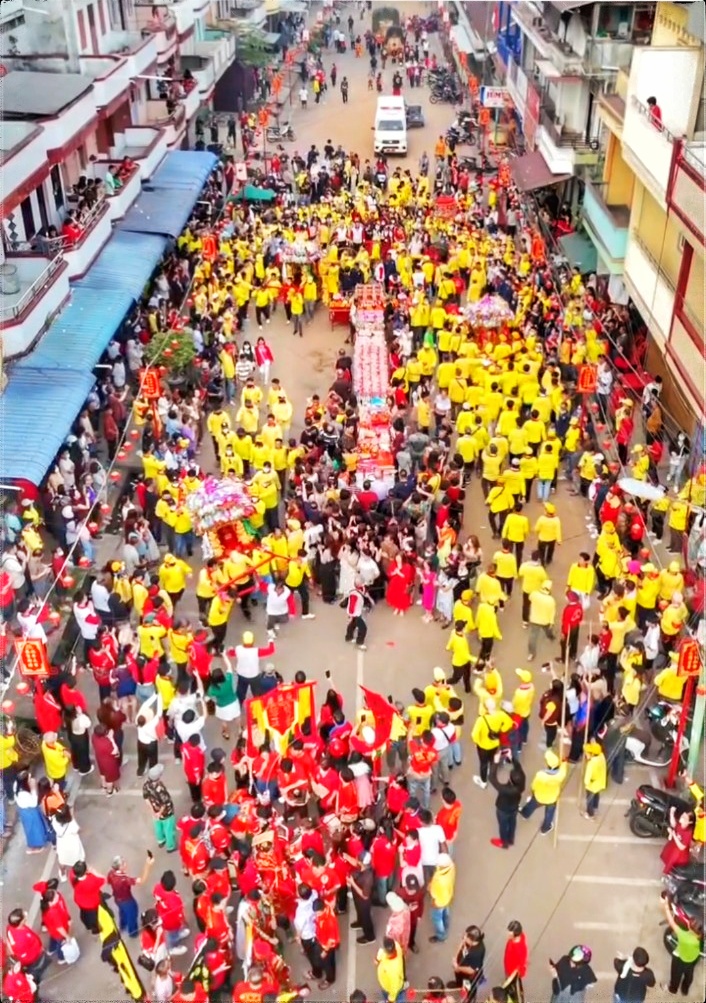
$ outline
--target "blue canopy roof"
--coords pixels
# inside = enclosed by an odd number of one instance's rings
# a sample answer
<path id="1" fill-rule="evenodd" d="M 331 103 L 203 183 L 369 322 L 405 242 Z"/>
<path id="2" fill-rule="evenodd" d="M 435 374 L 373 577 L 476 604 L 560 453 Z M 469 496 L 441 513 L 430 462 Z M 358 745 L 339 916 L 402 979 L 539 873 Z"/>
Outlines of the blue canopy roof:
<path id="1" fill-rule="evenodd" d="M 64 441 L 71 424 L 81 408 L 94 383 L 93 373 L 73 370 L 52 378 L 45 371 L 17 365 L 12 368 L 6 389 L 0 398 L 0 424 L 2 428 L 2 447 L 0 451 L 0 479 L 4 482 L 15 480 L 26 480 L 36 485 L 40 484 L 57 452 Z"/>
<path id="2" fill-rule="evenodd" d="M 135 300 L 139 299 L 146 285 L 165 252 L 167 242 L 164 237 L 151 234 L 127 232 L 117 228 L 84 278 L 75 283 L 75 288 L 85 288 L 126 292 Z"/>
<path id="3" fill-rule="evenodd" d="M 218 157 L 207 151 L 187 151 L 177 150 L 167 154 L 159 168 L 145 186 L 149 189 L 168 189 L 181 188 L 201 190 L 218 161 Z"/>
<path id="4" fill-rule="evenodd" d="M 72 291 L 71 302 L 52 323 L 34 351 L 16 363 L 13 372 L 21 370 L 60 370 L 64 372 L 76 371 L 90 373 L 135 301 L 129 293 L 121 289 L 94 289 L 84 286 L 75 286 Z"/>
<path id="5" fill-rule="evenodd" d="M 125 216 L 117 225 L 116 232 L 123 234 L 127 232 L 135 234 L 159 234 L 175 238 L 180 235 L 188 221 L 202 189 L 188 188 L 175 188 L 145 191 L 140 195 Z"/>

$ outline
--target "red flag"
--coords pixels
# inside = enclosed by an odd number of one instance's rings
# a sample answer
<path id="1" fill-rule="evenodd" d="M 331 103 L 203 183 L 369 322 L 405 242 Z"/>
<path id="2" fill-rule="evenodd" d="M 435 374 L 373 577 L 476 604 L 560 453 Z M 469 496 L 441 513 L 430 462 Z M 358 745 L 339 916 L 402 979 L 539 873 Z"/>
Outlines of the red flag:
<path id="1" fill-rule="evenodd" d="M 378 750 L 386 747 L 390 739 L 393 724 L 398 713 L 394 706 L 384 697 L 380 694 L 361 686 L 368 708 L 374 717 L 375 737 L 375 749 Z"/>

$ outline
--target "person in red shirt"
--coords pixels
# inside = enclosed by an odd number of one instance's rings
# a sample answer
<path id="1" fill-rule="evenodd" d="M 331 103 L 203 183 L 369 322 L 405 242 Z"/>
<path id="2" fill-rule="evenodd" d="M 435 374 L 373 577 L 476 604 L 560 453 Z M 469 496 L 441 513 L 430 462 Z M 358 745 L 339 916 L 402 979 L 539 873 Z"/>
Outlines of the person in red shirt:
<path id="1" fill-rule="evenodd" d="M 172 997 L 171 1003 L 208 1003 L 208 995 L 202 984 L 198 981 L 187 978 L 182 980 Z"/>
<path id="2" fill-rule="evenodd" d="M 33 1003 L 37 998 L 37 984 L 32 976 L 24 972 L 20 964 L 16 962 L 6 973 L 2 982 L 2 997 L 13 1003 Z"/>
<path id="3" fill-rule="evenodd" d="M 204 840 L 205 832 L 205 826 L 203 822 L 198 822 L 182 833 L 179 846 L 180 855 L 185 872 L 195 879 L 207 870 L 210 857 L 209 850 Z"/>
<path id="4" fill-rule="evenodd" d="M 65 963 L 62 946 L 71 935 L 71 918 L 66 901 L 57 888 L 59 880 L 55 878 L 45 882 L 39 882 L 33 886 L 33 890 L 41 895 L 40 902 L 41 924 L 49 937 L 48 951 L 49 955 L 56 956 L 59 964 Z"/>
<path id="5" fill-rule="evenodd" d="M 189 670 L 200 678 L 205 684 L 210 675 L 212 656 L 208 647 L 208 641 L 209 635 L 206 630 L 201 629 L 194 632 L 193 639 L 188 648 L 189 662 Z"/>
<path id="6" fill-rule="evenodd" d="M 560 643 L 562 664 L 566 663 L 567 646 L 570 659 L 575 660 L 577 656 L 580 627 L 583 619 L 583 608 L 577 593 L 570 589 L 566 594 L 567 603 L 562 612 L 561 623 L 561 636 Z"/>
<path id="7" fill-rule="evenodd" d="M 160 881 L 153 890 L 157 914 L 162 924 L 166 941 L 170 954 L 182 954 L 186 952 L 186 947 L 180 943 L 190 933 L 186 924 L 184 904 L 181 896 L 176 889 L 176 877 L 170 869 L 162 874 Z"/>
<path id="8" fill-rule="evenodd" d="M 44 970 L 50 962 L 49 955 L 45 952 L 41 937 L 28 925 L 26 912 L 20 908 L 15 908 L 9 914 L 5 936 L 10 956 L 14 961 L 19 962 L 22 967 L 34 980 L 39 981 Z"/>
<path id="9" fill-rule="evenodd" d="M 404 810 L 409 797 L 404 778 L 401 776 L 392 777 L 387 784 L 386 799 L 387 808 L 393 819 L 397 820 Z"/>
<path id="10" fill-rule="evenodd" d="M 208 764 L 206 770 L 206 774 L 201 786 L 201 800 L 207 809 L 212 805 L 224 805 L 228 801 L 227 788 L 227 780 L 223 764 L 213 761 Z"/>
<path id="11" fill-rule="evenodd" d="M 322 899 L 318 899 L 313 906 L 317 959 L 318 963 L 317 967 L 323 972 L 323 978 L 319 985 L 320 990 L 327 990 L 336 981 L 336 953 L 340 945 L 340 934 L 338 920 L 331 905 L 326 903 Z"/>
<path id="12" fill-rule="evenodd" d="M 370 847 L 372 867 L 375 879 L 375 894 L 376 904 L 382 906 L 386 905 L 386 896 L 393 887 L 397 858 L 397 849 L 394 837 L 394 832 L 391 821 L 381 826 Z"/>
<path id="13" fill-rule="evenodd" d="M 526 939 L 522 926 L 518 920 L 512 920 L 507 928 L 510 935 L 505 944 L 504 959 L 504 968 L 506 980 L 514 978 L 518 980 L 519 998 L 524 998 L 522 991 L 522 981 L 526 976 L 528 965 L 528 948 Z"/>
<path id="14" fill-rule="evenodd" d="M 65 709 L 75 707 L 84 713 L 88 715 L 88 703 L 86 698 L 82 692 L 78 689 L 77 681 L 74 676 L 67 676 L 61 686 L 59 692 L 59 698 L 61 703 Z"/>
<path id="15" fill-rule="evenodd" d="M 187 741 L 181 748 L 181 754 L 182 766 L 189 790 L 190 796 L 193 802 L 201 802 L 202 790 L 202 783 L 204 779 L 206 766 L 205 751 L 201 738 L 199 734 L 192 734 Z"/>
<path id="16" fill-rule="evenodd" d="M 426 730 L 417 738 L 411 738 L 409 742 L 409 758 L 407 772 L 407 784 L 410 797 L 416 797 L 423 808 L 428 808 L 430 803 L 432 771 L 439 759 L 439 755 L 434 746 L 434 738 L 430 730 Z"/>
<path id="17" fill-rule="evenodd" d="M 444 787 L 441 793 L 443 803 L 436 816 L 435 822 L 441 827 L 445 834 L 449 855 L 453 856 L 453 845 L 458 833 L 462 808 L 462 804 L 451 787 Z"/>
<path id="18" fill-rule="evenodd" d="M 250 968 L 247 980 L 236 983 L 232 995 L 232 1003 L 263 1003 L 266 996 L 271 995 L 277 997 L 280 989 L 273 983 L 266 982 L 261 969 L 253 964 Z"/>
<path id="19" fill-rule="evenodd" d="M 89 869 L 84 861 L 78 861 L 69 872 L 69 880 L 73 889 L 74 903 L 78 907 L 81 920 L 85 928 L 91 933 L 95 935 L 99 934 L 98 915 L 98 909 L 102 902 L 102 889 L 106 881 L 105 877 Z"/>
<path id="20" fill-rule="evenodd" d="M 60 731 L 63 725 L 62 709 L 52 692 L 44 689 L 43 684 L 37 679 L 35 683 L 34 704 L 35 715 L 39 729 L 43 735 L 52 732 L 56 733 Z"/>

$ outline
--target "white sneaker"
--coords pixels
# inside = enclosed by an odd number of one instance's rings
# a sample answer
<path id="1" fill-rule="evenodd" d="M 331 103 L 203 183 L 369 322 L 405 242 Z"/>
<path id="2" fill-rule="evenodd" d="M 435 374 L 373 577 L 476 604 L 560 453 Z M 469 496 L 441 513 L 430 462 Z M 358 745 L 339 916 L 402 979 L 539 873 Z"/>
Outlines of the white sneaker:
<path id="1" fill-rule="evenodd" d="M 187 951 L 187 947 L 184 945 L 180 945 L 169 950 L 169 954 L 173 956 L 177 956 L 185 954 Z"/>
<path id="2" fill-rule="evenodd" d="M 357 647 L 360 651 L 365 651 L 367 650 L 367 646 L 364 644 L 358 644 Z"/>
<path id="3" fill-rule="evenodd" d="M 306 614 L 302 615 L 302 620 L 307 620 L 314 619 L 316 615 L 311 613 Z"/>
<path id="4" fill-rule="evenodd" d="M 276 633 L 272 630 L 271 630 L 267 632 L 267 636 L 269 641 L 274 642 L 276 638 Z"/>
<path id="5" fill-rule="evenodd" d="M 480 776 L 474 774 L 473 781 L 476 785 L 482 789 L 485 789 L 487 786 L 487 782 L 483 782 Z"/>

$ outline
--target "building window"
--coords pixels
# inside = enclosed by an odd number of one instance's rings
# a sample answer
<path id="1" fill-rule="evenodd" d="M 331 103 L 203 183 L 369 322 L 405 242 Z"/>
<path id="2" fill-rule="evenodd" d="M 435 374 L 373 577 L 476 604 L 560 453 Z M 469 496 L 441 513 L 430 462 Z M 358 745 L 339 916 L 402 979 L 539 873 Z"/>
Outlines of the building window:
<path id="1" fill-rule="evenodd" d="M 101 36 L 105 35 L 107 30 L 106 23 L 105 4 L 105 0 L 98 0 L 97 6 L 98 8 L 100 31 Z"/>
<path id="2" fill-rule="evenodd" d="M 632 7 L 628 5 L 602 3 L 599 9 L 599 13 L 597 33 L 598 38 L 609 38 L 630 39 L 632 29 Z"/>
<path id="3" fill-rule="evenodd" d="M 36 227 L 30 197 L 28 195 L 21 204 L 20 209 L 22 217 L 25 234 L 25 240 L 30 241 L 36 232 Z"/>
<path id="4" fill-rule="evenodd" d="M 87 35 L 84 11 L 80 9 L 77 12 L 77 19 L 79 38 L 79 45 L 81 51 L 85 50 L 87 43 Z"/>

